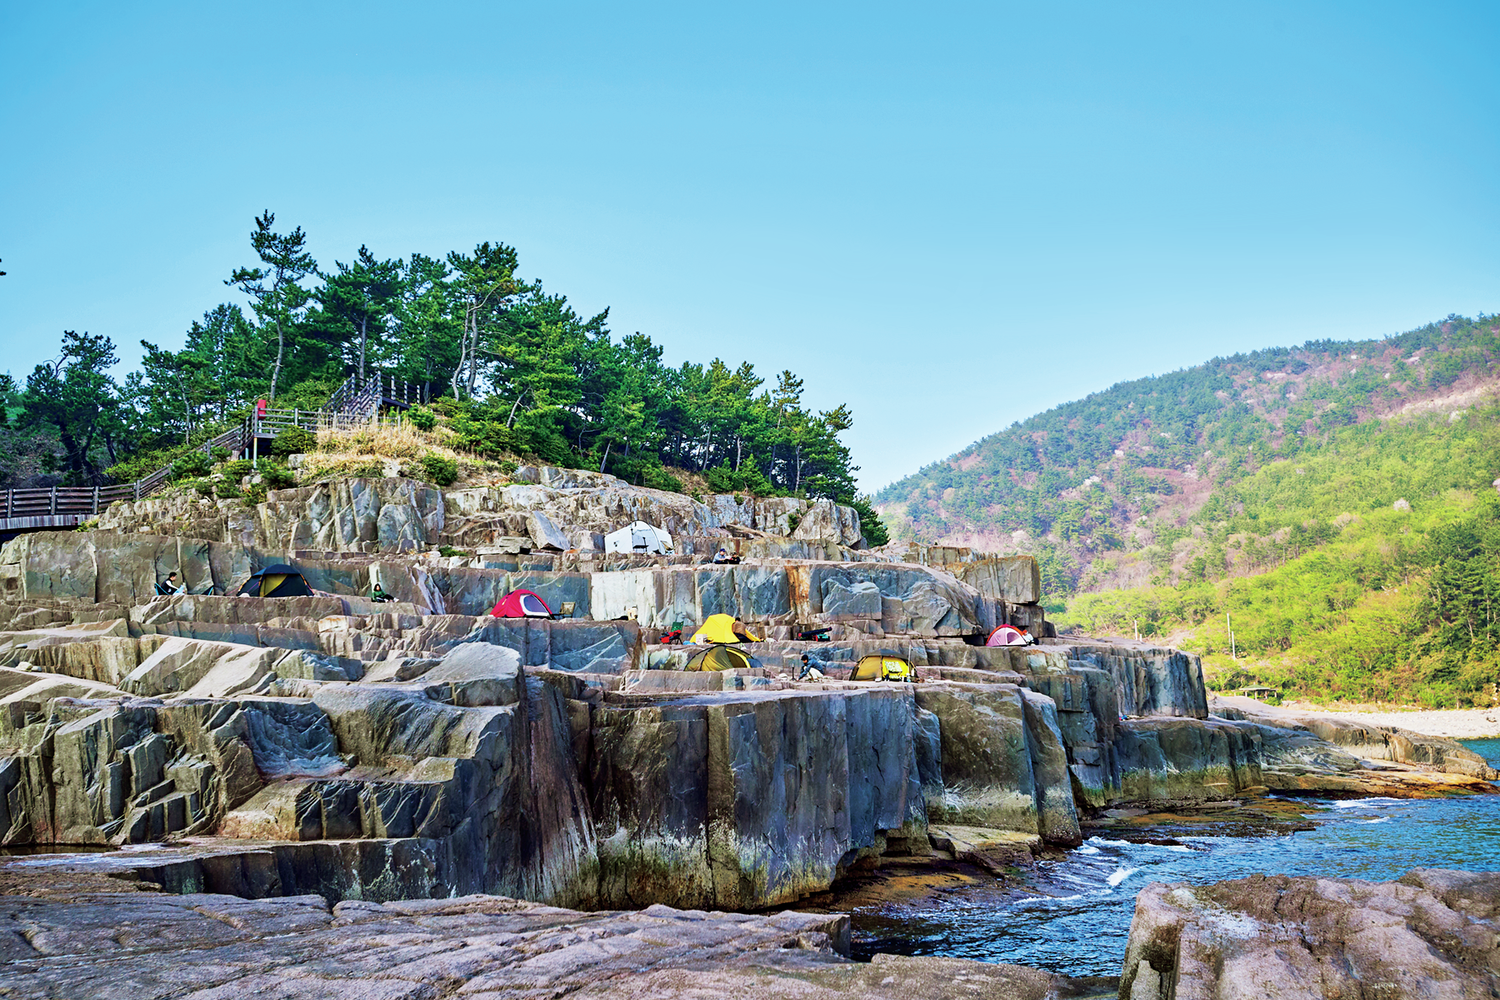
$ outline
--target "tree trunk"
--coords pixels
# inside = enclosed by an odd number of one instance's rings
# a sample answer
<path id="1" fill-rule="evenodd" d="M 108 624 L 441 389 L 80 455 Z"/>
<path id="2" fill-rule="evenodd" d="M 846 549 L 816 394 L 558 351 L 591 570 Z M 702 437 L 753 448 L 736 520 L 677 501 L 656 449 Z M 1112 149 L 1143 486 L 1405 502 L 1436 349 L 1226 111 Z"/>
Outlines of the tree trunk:
<path id="1" fill-rule="evenodd" d="M 466 305 L 465 320 L 460 342 L 460 357 L 453 375 L 452 384 L 455 399 L 461 399 L 463 386 L 463 372 L 467 357 L 470 325 L 473 321 L 475 307 L 472 301 Z"/>
<path id="2" fill-rule="evenodd" d="M 507 429 L 512 427 L 517 409 L 521 400 L 527 395 L 524 389 L 513 405 L 507 420 Z"/>
<path id="3" fill-rule="evenodd" d="M 599 471 L 602 475 L 604 473 L 612 441 L 607 441 L 605 450 L 602 457 Z"/>
<path id="4" fill-rule="evenodd" d="M 279 375 L 283 364 L 284 348 L 284 330 L 279 318 L 276 323 L 278 339 L 278 350 L 273 372 L 273 377 L 269 397 L 269 402 L 274 404 L 279 381 Z"/>
<path id="5" fill-rule="evenodd" d="M 361 317 L 361 326 L 360 330 L 361 334 L 359 360 L 359 364 L 358 368 L 360 385 L 363 386 L 365 378 L 366 359 L 368 315 Z"/>

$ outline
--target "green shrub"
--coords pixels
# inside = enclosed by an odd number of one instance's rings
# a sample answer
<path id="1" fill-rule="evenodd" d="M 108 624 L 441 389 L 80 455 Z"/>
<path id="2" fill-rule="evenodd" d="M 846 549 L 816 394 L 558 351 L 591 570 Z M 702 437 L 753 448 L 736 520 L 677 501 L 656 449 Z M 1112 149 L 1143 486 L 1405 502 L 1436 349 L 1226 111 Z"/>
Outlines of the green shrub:
<path id="1" fill-rule="evenodd" d="M 244 493 L 244 505 L 247 507 L 254 507 L 261 503 L 265 502 L 267 498 L 267 491 L 266 486 L 262 483 L 257 483 L 250 486 Z"/>
<path id="2" fill-rule="evenodd" d="M 289 468 L 270 462 L 262 461 L 258 470 L 264 485 L 269 489 L 285 489 L 294 486 L 296 482 L 295 474 Z"/>
<path id="3" fill-rule="evenodd" d="M 800 524 L 802 516 L 799 512 L 793 511 L 788 513 L 788 534 L 794 533 Z"/>
<path id="4" fill-rule="evenodd" d="M 493 419 L 467 412 L 463 412 L 453 418 L 449 426 L 458 434 L 458 446 L 463 450 L 472 452 L 486 458 L 497 458 L 514 450 L 515 438 L 502 420 Z"/>
<path id="5" fill-rule="evenodd" d="M 219 470 L 227 479 L 237 483 L 246 476 L 250 475 L 253 470 L 253 463 L 248 458 L 226 462 L 219 466 Z"/>
<path id="6" fill-rule="evenodd" d="M 512 475 L 520 466 L 515 460 L 501 460 L 498 464 L 498 470 L 501 475 L 508 476 Z"/>
<path id="7" fill-rule="evenodd" d="M 211 471 L 213 464 L 212 458 L 208 455 L 198 451 L 193 451 L 181 456 L 172 462 L 170 480 L 176 482 L 183 480 L 205 476 Z"/>
<path id="8" fill-rule="evenodd" d="M 301 427 L 288 427 L 279 432 L 273 441 L 271 447 L 271 453 L 276 456 L 283 457 L 315 451 L 317 444 L 316 434 Z"/>
<path id="9" fill-rule="evenodd" d="M 152 450 L 140 453 L 105 470 L 105 475 L 117 483 L 129 483 L 143 478 L 160 469 L 174 464 L 175 460 L 191 452 L 190 446 L 177 446 L 172 448 Z"/>
<path id="10" fill-rule="evenodd" d="M 237 480 L 226 480 L 216 483 L 216 494 L 219 499 L 237 498 L 243 495 L 242 491 Z"/>
<path id="11" fill-rule="evenodd" d="M 659 465 L 650 465 L 645 467 L 642 473 L 642 485 L 650 488 L 678 493 L 682 493 L 684 489 L 682 482 Z"/>
<path id="12" fill-rule="evenodd" d="M 222 462 L 227 460 L 230 456 L 230 450 L 222 446 L 213 446 L 210 451 L 210 455 L 214 462 Z"/>
<path id="13" fill-rule="evenodd" d="M 747 493 L 753 496 L 767 496 L 776 494 L 776 488 L 761 471 L 752 456 L 749 460 L 743 461 L 739 470 L 732 469 L 727 461 L 715 468 L 707 470 L 704 474 L 705 481 L 716 494 L 737 493 Z"/>
<path id="14" fill-rule="evenodd" d="M 455 460 L 428 451 L 420 460 L 428 480 L 439 487 L 451 485 L 458 477 L 458 466 Z"/>
<path id="15" fill-rule="evenodd" d="M 436 426 L 437 418 L 433 411 L 424 407 L 417 406 L 411 408 L 407 415 L 413 426 L 424 431 L 430 431 Z"/>
<path id="16" fill-rule="evenodd" d="M 734 472 L 726 460 L 722 465 L 705 471 L 703 478 L 711 490 L 718 495 L 730 492 L 734 487 Z"/>
<path id="17" fill-rule="evenodd" d="M 442 545 L 438 547 L 440 555 L 444 557 L 456 557 L 454 556 L 465 557 L 472 556 L 474 553 L 468 550 L 459 549 L 446 545 Z"/>

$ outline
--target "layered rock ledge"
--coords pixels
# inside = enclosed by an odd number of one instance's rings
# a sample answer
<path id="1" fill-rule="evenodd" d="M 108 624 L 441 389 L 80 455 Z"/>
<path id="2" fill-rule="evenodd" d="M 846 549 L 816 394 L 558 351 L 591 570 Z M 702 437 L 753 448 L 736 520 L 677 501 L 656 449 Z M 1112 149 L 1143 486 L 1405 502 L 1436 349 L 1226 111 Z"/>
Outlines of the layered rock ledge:
<path id="1" fill-rule="evenodd" d="M 114 531 L 32 533 L 0 550 L 0 845 L 183 845 L 172 865 L 122 850 L 123 867 L 179 891 L 377 901 L 489 893 L 584 909 L 653 905 L 738 911 L 788 905 L 881 858 L 975 854 L 958 843 L 1079 844 L 1084 822 L 1108 809 L 1222 802 L 1278 790 L 1325 795 L 1493 792 L 1494 771 L 1451 740 L 1375 760 L 1369 740 L 1341 748 L 1303 724 L 1211 714 L 1197 657 L 1148 645 L 1049 638 L 1033 561 L 921 546 L 859 549 L 842 509 L 793 501 L 693 500 L 539 469 L 536 482 L 460 497 L 398 479 L 302 487 L 251 510 L 172 498 L 110 511 Z M 761 668 L 709 673 L 685 672 L 688 651 L 658 641 L 665 629 L 728 613 L 767 638 L 751 647 Z M 194 587 L 232 591 L 254 567 L 293 560 L 320 594 L 288 599 L 154 595 L 154 582 L 175 569 Z M 581 543 L 597 529 L 641 516 L 685 530 L 671 556 L 603 554 Z M 570 620 L 493 619 L 487 610 L 515 586 L 574 609 Z M 851 682 L 851 667 L 866 653 L 898 654 L 914 665 L 916 684 Z M 453 556 L 429 546 L 459 518 L 497 543 Z M 1043 638 L 1036 646 L 991 648 L 975 643 L 999 623 L 1021 624 Z M 377 580 L 400 600 L 376 606 L 363 596 Z M 721 545 L 738 550 L 741 563 L 716 566 L 708 554 Z M 824 677 L 802 682 L 804 656 Z M 827 642 L 793 638 L 826 629 Z M 580 544 L 559 552 L 558 533 Z"/>

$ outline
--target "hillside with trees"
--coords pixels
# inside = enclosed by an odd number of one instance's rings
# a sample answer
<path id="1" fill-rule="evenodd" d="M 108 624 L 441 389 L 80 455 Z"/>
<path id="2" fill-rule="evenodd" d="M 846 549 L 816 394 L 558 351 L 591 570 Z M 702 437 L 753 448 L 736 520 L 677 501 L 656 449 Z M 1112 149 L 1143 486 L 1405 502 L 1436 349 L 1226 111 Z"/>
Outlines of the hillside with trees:
<path id="1" fill-rule="evenodd" d="M 1208 656 L 1212 681 L 1222 688 L 1265 683 L 1290 693 L 1333 699 L 1488 703 L 1500 674 L 1494 615 L 1500 611 L 1500 512 L 1493 482 L 1500 473 L 1500 409 L 1496 406 L 1500 329 L 1494 317 L 1449 319 L 1381 340 L 1314 343 L 1223 358 L 1160 377 L 1126 382 L 1022 422 L 879 492 L 876 499 L 894 534 L 1005 551 L 1031 551 L 1041 559 L 1049 601 L 1061 625 L 1089 632 L 1171 640 Z"/>
<path id="2" fill-rule="evenodd" d="M 609 329 L 607 312 L 581 317 L 564 297 L 521 275 L 518 251 L 500 242 L 482 242 L 472 250 L 383 260 L 364 246 L 326 269 L 313 260 L 302 228 L 280 228 L 269 211 L 255 220 L 246 260 L 224 280 L 241 301 L 217 302 L 206 288 L 207 312 L 187 326 L 181 347 L 144 341 L 141 368 L 118 380 L 116 347 L 106 333 L 64 333 L 58 358 L 21 380 L 7 374 L 0 383 L 0 488 L 102 484 L 126 480 L 173 461 L 244 416 L 260 397 L 279 407 L 319 408 L 350 375 L 378 373 L 417 385 L 455 435 L 454 448 L 480 458 L 529 460 L 604 471 L 640 485 L 681 491 L 689 477 L 715 490 L 831 499 L 860 507 L 871 540 L 883 540 L 881 524 L 855 487 L 853 459 L 838 437 L 852 422 L 846 405 L 818 412 L 802 404 L 803 380 L 787 369 L 768 380 L 747 364 L 714 360 L 668 365 L 661 347 L 641 332 L 618 337 Z"/>

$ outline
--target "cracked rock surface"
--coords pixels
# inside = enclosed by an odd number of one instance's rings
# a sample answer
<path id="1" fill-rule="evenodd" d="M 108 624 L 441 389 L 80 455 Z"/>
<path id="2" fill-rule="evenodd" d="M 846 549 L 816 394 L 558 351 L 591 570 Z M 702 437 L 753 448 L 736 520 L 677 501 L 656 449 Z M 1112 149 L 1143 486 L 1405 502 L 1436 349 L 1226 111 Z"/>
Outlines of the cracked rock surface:
<path id="1" fill-rule="evenodd" d="M 658 905 L 636 912 L 579 912 L 494 896 L 378 903 L 349 900 L 331 907 L 318 895 L 249 900 L 233 896 L 120 891 L 0 899 L 0 995 L 18 1000 L 85 996 L 95 1000 L 225 1000 L 252 996 L 272 1000 L 434 1000 L 441 998 L 639 997 L 904 998 L 990 997 L 1030 1000 L 1073 995 L 1066 980 L 1038 970 L 953 959 L 880 956 L 872 964 L 847 961 L 848 917 L 790 912 L 762 915 L 677 910 Z"/>
<path id="2" fill-rule="evenodd" d="M 1205 886 L 1151 884 L 1139 895 L 1130 933 L 1120 993 L 1122 1000 L 1192 1000 L 1237 997 L 1289 1000 L 1336 998 L 1454 998 L 1491 998 L 1500 988 L 1500 874 L 1417 869 L 1395 882 L 1263 875 Z"/>

